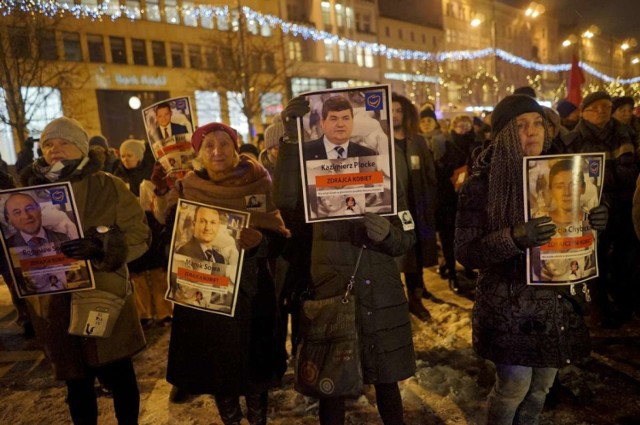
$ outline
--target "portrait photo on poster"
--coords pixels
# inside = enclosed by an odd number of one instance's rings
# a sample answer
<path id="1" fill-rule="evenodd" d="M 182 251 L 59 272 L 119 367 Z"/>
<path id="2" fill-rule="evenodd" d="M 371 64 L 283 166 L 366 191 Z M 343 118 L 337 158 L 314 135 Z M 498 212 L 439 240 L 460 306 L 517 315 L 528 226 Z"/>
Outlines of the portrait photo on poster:
<path id="1" fill-rule="evenodd" d="M 332 89 L 303 93 L 310 105 L 310 112 L 303 117 L 299 144 L 306 222 L 313 222 L 357 218 L 369 213 L 384 215 L 396 215 L 397 205 L 395 185 L 395 168 L 390 105 L 390 88 L 387 84 L 354 88 Z"/>
<path id="2" fill-rule="evenodd" d="M 179 199 L 177 206 L 171 245 L 170 244 L 168 285 L 166 299 L 187 307 L 194 308 L 213 313 L 233 316 L 238 294 L 244 251 L 238 247 L 238 241 L 241 230 L 249 225 L 250 213 L 223 208 Z"/>
<path id="3" fill-rule="evenodd" d="M 91 289 L 95 287 L 92 270 L 87 260 L 76 260 L 65 256 L 61 251 L 60 246 L 63 242 L 83 237 L 82 229 L 70 183 L 65 182 L 0 191 L 0 207 L 3 212 L 0 222 L 0 229 L 2 233 L 2 242 L 13 281 L 20 297 L 46 295 Z"/>
<path id="4" fill-rule="evenodd" d="M 549 217 L 557 229 L 548 244 L 529 249 L 527 253 L 527 283 L 533 285 L 567 285 L 584 282 L 599 276 L 598 263 L 596 254 L 597 232 L 591 228 L 588 217 L 588 212 L 600 204 L 604 175 L 604 154 L 598 153 L 575 155 L 550 155 L 535 157 L 525 157 L 523 163 L 525 214 L 526 220 L 541 217 Z"/>

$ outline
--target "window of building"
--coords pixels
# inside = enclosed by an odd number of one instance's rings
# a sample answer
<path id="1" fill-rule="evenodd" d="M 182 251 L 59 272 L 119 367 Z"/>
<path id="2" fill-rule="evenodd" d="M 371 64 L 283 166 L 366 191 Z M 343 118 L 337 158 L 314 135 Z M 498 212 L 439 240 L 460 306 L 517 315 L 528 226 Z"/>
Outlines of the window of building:
<path id="1" fill-rule="evenodd" d="M 345 15 L 344 8 L 342 4 L 338 2 L 334 5 L 335 10 L 336 24 L 338 28 L 343 28 L 345 25 Z"/>
<path id="2" fill-rule="evenodd" d="M 93 7 L 97 7 L 98 5 L 98 0 L 81 0 L 80 3 L 81 4 L 85 6 Z M 68 2 L 69 6 L 74 6 L 74 1 L 70 1 Z"/>
<path id="3" fill-rule="evenodd" d="M 133 61 L 135 65 L 148 65 L 147 53 L 146 44 L 145 40 L 137 39 L 132 39 L 131 41 L 132 45 Z"/>
<path id="4" fill-rule="evenodd" d="M 388 57 L 386 59 L 386 66 L 388 70 L 393 70 L 394 68 L 394 63 L 392 58 Z"/>
<path id="5" fill-rule="evenodd" d="M 362 19 L 361 26 L 362 32 L 367 33 L 373 33 L 371 23 L 372 19 L 370 14 L 366 13 L 367 14 L 362 14 Z"/>
<path id="6" fill-rule="evenodd" d="M 268 22 L 265 22 L 265 23 L 261 25 L 260 35 L 264 37 L 270 37 L 272 34 L 272 29 Z"/>
<path id="7" fill-rule="evenodd" d="M 327 82 L 325 79 L 309 78 L 291 78 L 291 85 L 292 95 L 296 96 L 301 93 L 306 91 L 321 90 L 327 88 Z"/>
<path id="8" fill-rule="evenodd" d="M 334 48 L 333 44 L 331 40 L 324 40 L 325 52 L 325 61 L 328 62 L 333 62 L 334 60 Z"/>
<path id="9" fill-rule="evenodd" d="M 273 53 L 265 53 L 263 58 L 264 62 L 264 71 L 267 73 L 276 73 L 275 58 Z"/>
<path id="10" fill-rule="evenodd" d="M 152 41 L 151 45 L 152 45 L 153 64 L 156 66 L 160 66 L 164 67 L 167 66 L 167 60 L 165 48 L 165 43 L 161 41 Z"/>
<path id="11" fill-rule="evenodd" d="M 170 48 L 171 51 L 172 65 L 175 68 L 184 68 L 184 60 L 183 43 L 171 43 Z"/>
<path id="12" fill-rule="evenodd" d="M 109 37 L 111 53 L 112 57 L 112 62 L 118 64 L 126 64 L 127 62 L 125 43 L 125 39 L 121 37 Z"/>
<path id="13" fill-rule="evenodd" d="M 302 61 L 302 42 L 297 39 L 293 39 L 288 41 L 288 56 L 291 61 Z"/>
<path id="14" fill-rule="evenodd" d="M 134 19 L 138 20 L 141 19 L 141 5 L 139 0 L 126 0 L 125 3 L 128 9 L 127 16 L 130 19 Z"/>
<path id="15" fill-rule="evenodd" d="M 325 30 L 326 30 L 330 31 L 332 26 L 331 21 L 331 6 L 329 2 L 327 1 L 322 1 L 321 4 L 322 19 L 324 26 Z"/>
<path id="16" fill-rule="evenodd" d="M 51 30 L 47 30 L 40 33 L 39 44 L 39 53 L 40 59 L 45 60 L 56 60 L 58 59 L 56 39 L 55 36 L 55 32 Z"/>
<path id="17" fill-rule="evenodd" d="M 174 24 L 180 24 L 180 19 L 177 6 L 177 0 L 164 0 L 164 5 L 165 19 L 167 23 Z"/>
<path id="18" fill-rule="evenodd" d="M 226 15 L 218 15 L 217 18 L 217 28 L 222 31 L 228 31 L 229 29 L 229 25 L 228 16 Z"/>
<path id="19" fill-rule="evenodd" d="M 354 16 L 353 9 L 350 7 L 345 7 L 345 16 L 346 28 L 349 29 L 353 29 L 354 25 Z"/>
<path id="20" fill-rule="evenodd" d="M 216 70 L 219 68 L 218 55 L 218 50 L 214 48 L 208 47 L 209 48 L 205 48 L 205 53 L 206 65 L 207 69 L 212 70 Z"/>
<path id="21" fill-rule="evenodd" d="M 229 116 L 229 121 L 232 128 L 236 129 L 242 137 L 244 143 L 249 141 L 249 131 L 248 120 L 242 111 L 244 105 L 242 95 L 240 92 L 227 91 L 227 97 Z"/>
<path id="22" fill-rule="evenodd" d="M 370 48 L 364 48 L 357 46 L 357 62 L 358 66 L 370 68 L 374 67 L 375 65 L 373 54 Z"/>
<path id="23" fill-rule="evenodd" d="M 255 73 L 259 73 L 262 72 L 262 55 L 256 52 L 252 52 L 250 56 L 250 64 L 249 64 L 251 71 Z"/>
<path id="24" fill-rule="evenodd" d="M 354 46 L 348 46 L 347 55 L 347 62 L 350 63 L 356 63 L 356 47 Z"/>
<path id="25" fill-rule="evenodd" d="M 212 122 L 222 122 L 222 118 L 220 97 L 218 93 L 213 91 L 201 91 L 198 90 L 194 91 L 196 111 L 196 116 L 198 124 L 201 125 Z"/>
<path id="26" fill-rule="evenodd" d="M 201 49 L 199 45 L 189 44 L 188 47 L 190 67 L 196 69 L 202 69 Z"/>
<path id="27" fill-rule="evenodd" d="M 159 4 L 159 0 L 145 0 L 146 10 L 146 19 L 150 21 L 156 22 L 160 22 L 161 18 L 160 8 Z"/>
<path id="28" fill-rule="evenodd" d="M 16 58 L 27 58 L 31 57 L 31 48 L 30 39 L 27 28 L 23 27 L 9 27 L 9 37 L 11 52 L 12 56 Z"/>
<path id="29" fill-rule="evenodd" d="M 63 32 L 64 59 L 67 61 L 71 61 L 78 62 L 82 61 L 82 55 L 80 39 L 80 35 L 77 33 L 67 32 Z"/>
<path id="30" fill-rule="evenodd" d="M 347 60 L 347 55 L 346 50 L 347 52 L 347 46 L 343 43 L 338 43 L 338 61 L 344 64 Z"/>
<path id="31" fill-rule="evenodd" d="M 261 114 L 262 122 L 267 122 L 269 118 L 279 114 L 283 110 L 282 99 L 283 97 L 281 93 L 275 93 L 269 92 L 263 94 L 260 99 L 261 107 Z"/>
<path id="32" fill-rule="evenodd" d="M 199 9 L 200 24 L 202 28 L 210 29 L 214 29 L 214 19 L 213 15 L 207 15 L 205 12 L 205 6 L 198 6 L 200 10 Z"/>
<path id="33" fill-rule="evenodd" d="M 119 0 L 112 0 L 108 2 L 104 1 L 103 1 L 101 6 L 102 8 L 106 7 L 106 12 L 109 16 L 120 17 L 122 13 L 120 9 L 120 4 Z"/>
<path id="34" fill-rule="evenodd" d="M 257 35 L 258 35 L 259 32 L 258 23 L 256 20 L 252 19 L 246 21 L 247 30 L 250 34 Z"/>
<path id="35" fill-rule="evenodd" d="M 196 13 L 195 13 L 197 9 L 194 2 L 188 1 L 183 0 L 182 5 L 182 9 L 183 13 L 182 16 L 184 25 L 194 27 L 198 25 Z"/>
<path id="36" fill-rule="evenodd" d="M 236 32 L 239 30 L 240 26 L 240 22 L 239 15 L 237 10 L 233 10 L 230 12 L 230 16 L 231 26 L 232 31 Z"/>
<path id="37" fill-rule="evenodd" d="M 88 51 L 89 55 L 89 61 L 95 63 L 106 63 L 106 58 L 105 49 L 103 37 L 102 35 L 92 34 L 87 34 Z"/>
<path id="38" fill-rule="evenodd" d="M 233 51 L 231 48 L 227 47 L 223 47 L 221 48 L 220 49 L 220 56 L 222 63 L 222 65 L 223 69 L 231 71 L 232 69 L 233 71 L 234 64 L 233 57 L 234 59 Z"/>

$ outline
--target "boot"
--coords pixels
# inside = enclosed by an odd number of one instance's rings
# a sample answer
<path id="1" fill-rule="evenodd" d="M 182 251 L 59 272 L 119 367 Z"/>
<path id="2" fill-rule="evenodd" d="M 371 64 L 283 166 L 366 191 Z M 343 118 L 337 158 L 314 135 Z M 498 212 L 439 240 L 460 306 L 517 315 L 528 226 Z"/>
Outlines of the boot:
<path id="1" fill-rule="evenodd" d="M 438 269 L 440 277 L 440 278 L 444 280 L 447 279 L 447 269 L 446 264 L 444 265 L 440 265 Z"/>
<path id="2" fill-rule="evenodd" d="M 423 288 L 417 288 L 409 294 L 408 304 L 409 308 L 409 312 L 415 316 L 421 321 L 426 322 L 430 320 L 431 316 L 428 310 L 424 306 L 422 302 Z"/>
<path id="3" fill-rule="evenodd" d="M 224 425 L 240 425 L 241 421 L 243 417 L 240 405 L 238 396 L 220 395 L 216 395 L 215 398 L 216 404 L 218 408 L 219 413 Z"/>
<path id="4" fill-rule="evenodd" d="M 250 425 L 266 425 L 267 423 L 268 396 L 267 392 L 257 394 L 247 395 L 246 394 L 245 399 L 247 407 L 247 415 Z"/>
<path id="5" fill-rule="evenodd" d="M 455 273 L 450 273 L 450 276 L 448 280 L 449 288 L 451 291 L 457 294 L 461 292 L 461 289 L 458 283 L 457 277 Z"/>

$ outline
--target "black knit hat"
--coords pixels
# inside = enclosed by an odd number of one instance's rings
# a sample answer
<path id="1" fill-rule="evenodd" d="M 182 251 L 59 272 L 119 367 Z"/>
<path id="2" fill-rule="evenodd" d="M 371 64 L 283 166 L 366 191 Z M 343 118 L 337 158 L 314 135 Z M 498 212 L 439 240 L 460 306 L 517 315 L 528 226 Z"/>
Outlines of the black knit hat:
<path id="1" fill-rule="evenodd" d="M 612 101 L 611 96 L 606 92 L 602 91 L 598 91 L 588 94 L 583 100 L 580 106 L 580 110 L 581 112 L 590 105 L 595 102 L 601 100 L 607 100 Z"/>
<path id="2" fill-rule="evenodd" d="M 624 105 L 629 105 L 632 109 L 635 105 L 635 103 L 632 97 L 628 96 L 623 96 L 619 97 L 615 97 L 612 99 L 613 107 L 612 112 Z"/>
<path id="3" fill-rule="evenodd" d="M 557 103 L 556 109 L 559 115 L 563 119 L 567 117 L 576 110 L 577 110 L 577 106 L 573 103 L 565 99 Z"/>
<path id="4" fill-rule="evenodd" d="M 437 117 L 435 113 L 436 112 L 429 108 L 425 108 L 419 113 L 420 118 L 423 118 L 428 117 L 434 119 L 437 123 Z"/>
<path id="5" fill-rule="evenodd" d="M 491 115 L 492 139 L 513 119 L 524 113 L 537 112 L 544 118 L 545 114 L 543 109 L 534 98 L 527 95 L 515 94 L 503 98 L 495 107 Z"/>
<path id="6" fill-rule="evenodd" d="M 516 88 L 513 93 L 514 94 L 520 94 L 529 96 L 535 99 L 537 97 L 535 91 L 532 87 L 528 86 L 524 86 L 522 87 Z"/>

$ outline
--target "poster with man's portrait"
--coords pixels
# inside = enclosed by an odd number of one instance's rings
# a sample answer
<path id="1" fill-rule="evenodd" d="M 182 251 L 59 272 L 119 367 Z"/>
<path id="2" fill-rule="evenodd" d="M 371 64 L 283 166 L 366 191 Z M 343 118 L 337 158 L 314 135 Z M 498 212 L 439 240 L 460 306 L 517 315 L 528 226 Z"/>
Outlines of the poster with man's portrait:
<path id="1" fill-rule="evenodd" d="M 67 257 L 62 253 L 60 247 L 63 242 L 83 237 L 82 229 L 78 217 L 77 210 L 70 182 L 52 184 L 0 191 L 0 206 L 3 212 L 0 222 L 2 244 L 9 268 L 19 296 L 24 297 L 57 294 L 95 288 L 92 270 L 87 260 L 78 260 Z"/>
<path id="2" fill-rule="evenodd" d="M 194 157 L 194 152 L 190 142 L 194 131 L 193 114 L 189 97 L 177 97 L 158 102 L 142 110 L 143 118 L 148 142 L 155 159 L 161 163 L 167 174 L 182 173 L 191 168 L 191 162 Z"/>
<path id="3" fill-rule="evenodd" d="M 395 182 L 395 170 L 390 86 L 386 85 L 323 90 L 303 94 L 310 103 L 311 111 L 303 117 L 299 126 L 300 153 L 306 222 L 313 222 L 359 218 L 368 212 L 383 215 L 395 215 L 397 211 L 397 200 Z"/>
<path id="4" fill-rule="evenodd" d="M 190 201 L 179 199 L 175 219 L 169 261 L 170 269 L 166 299 L 187 307 L 233 317 L 239 289 L 244 251 L 237 246 L 241 229 L 248 226 L 250 213 L 222 208 Z"/>
<path id="5" fill-rule="evenodd" d="M 525 157 L 523 170 L 524 178 L 525 221 L 538 217 L 549 217 L 556 226 L 556 232 L 547 244 L 527 250 L 527 283 L 531 285 L 567 285 L 579 283 L 598 277 L 599 273 L 596 251 L 597 241 L 597 232 L 590 227 L 588 216 L 588 212 L 600 204 L 604 175 L 604 154 L 599 153 Z"/>

